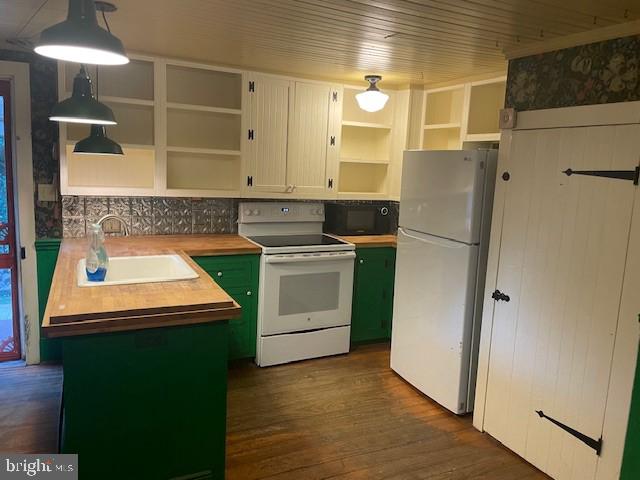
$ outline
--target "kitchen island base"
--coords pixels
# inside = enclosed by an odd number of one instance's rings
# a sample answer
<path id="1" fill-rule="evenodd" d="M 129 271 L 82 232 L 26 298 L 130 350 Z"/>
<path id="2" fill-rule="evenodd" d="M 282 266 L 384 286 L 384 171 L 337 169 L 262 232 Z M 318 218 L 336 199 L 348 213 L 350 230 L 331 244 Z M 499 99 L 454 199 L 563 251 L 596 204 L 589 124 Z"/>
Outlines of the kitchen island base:
<path id="1" fill-rule="evenodd" d="M 78 453 L 80 478 L 101 479 L 128 478 L 160 480 L 176 478 L 223 479 L 225 463 L 228 321 L 217 321 L 211 323 L 71 337 L 63 338 L 64 401 L 61 440 L 61 453 Z"/>

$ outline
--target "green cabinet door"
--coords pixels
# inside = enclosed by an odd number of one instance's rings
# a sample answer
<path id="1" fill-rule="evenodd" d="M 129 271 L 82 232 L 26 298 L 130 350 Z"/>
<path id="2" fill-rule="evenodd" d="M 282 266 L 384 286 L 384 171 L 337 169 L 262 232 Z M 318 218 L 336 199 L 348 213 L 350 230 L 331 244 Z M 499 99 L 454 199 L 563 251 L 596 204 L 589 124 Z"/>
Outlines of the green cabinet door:
<path id="1" fill-rule="evenodd" d="M 242 317 L 229 321 L 229 359 L 251 358 L 255 357 L 256 351 L 258 291 L 260 255 L 238 255 L 194 257 L 194 260 L 242 307 Z"/>
<path id="2" fill-rule="evenodd" d="M 250 287 L 244 288 L 233 287 L 224 290 L 242 307 L 242 317 L 229 321 L 229 359 L 251 358 L 255 357 L 256 353 L 257 321 L 257 292 Z"/>
<path id="3" fill-rule="evenodd" d="M 356 251 L 357 256 L 355 266 L 353 304 L 352 308 L 351 341 L 355 343 L 384 340 L 389 340 L 391 333 L 391 324 L 393 308 L 393 295 L 395 268 L 395 249 L 391 247 L 383 247 L 379 248 L 361 248 Z"/>

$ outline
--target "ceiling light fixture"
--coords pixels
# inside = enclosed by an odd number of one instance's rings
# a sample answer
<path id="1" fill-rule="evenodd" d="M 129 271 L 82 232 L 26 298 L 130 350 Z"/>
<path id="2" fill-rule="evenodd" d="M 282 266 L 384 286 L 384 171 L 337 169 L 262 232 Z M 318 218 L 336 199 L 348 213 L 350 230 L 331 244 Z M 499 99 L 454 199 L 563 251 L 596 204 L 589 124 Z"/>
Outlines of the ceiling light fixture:
<path id="1" fill-rule="evenodd" d="M 376 84 L 383 78 L 378 75 L 368 75 L 364 77 L 370 84 L 367 90 L 356 95 L 356 99 L 360 108 L 368 112 L 375 112 L 383 109 L 388 100 L 389 96 L 380 91 Z"/>
<path id="2" fill-rule="evenodd" d="M 113 125 L 117 124 L 112 110 L 106 105 L 93 98 L 91 81 L 83 65 L 81 69 L 74 79 L 72 96 L 55 105 L 49 118 L 50 120 L 60 122 L 92 124 L 105 125 Z"/>
<path id="3" fill-rule="evenodd" d="M 55 59 L 79 63 L 107 65 L 120 65 L 128 63 L 129 59 L 126 55 L 122 42 L 110 32 L 108 25 L 106 30 L 98 25 L 96 13 L 96 3 L 103 15 L 105 11 L 115 11 L 115 6 L 104 2 L 95 2 L 91 0 L 69 0 L 67 19 L 44 30 L 41 34 L 39 41 L 34 50 L 38 54 Z"/>
<path id="4" fill-rule="evenodd" d="M 119 144 L 107 137 L 105 125 L 100 125 L 92 124 L 90 130 L 89 136 L 77 142 L 74 148 L 74 153 L 79 154 L 108 155 L 124 155 L 122 148 Z M 96 101 L 98 100 L 99 94 L 99 70 L 96 65 Z"/>
<path id="5" fill-rule="evenodd" d="M 124 155 L 122 148 L 119 144 L 107 137 L 106 132 L 106 127 L 103 125 L 92 125 L 90 135 L 87 137 L 77 142 L 74 148 L 74 153 L 79 154 L 108 155 Z"/>

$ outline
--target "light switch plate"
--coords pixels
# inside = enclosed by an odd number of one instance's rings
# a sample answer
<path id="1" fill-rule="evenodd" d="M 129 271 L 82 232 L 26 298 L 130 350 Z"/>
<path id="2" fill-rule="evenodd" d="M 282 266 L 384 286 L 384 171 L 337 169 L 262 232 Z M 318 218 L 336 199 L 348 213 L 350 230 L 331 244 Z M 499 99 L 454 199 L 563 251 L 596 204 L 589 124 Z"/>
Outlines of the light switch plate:
<path id="1" fill-rule="evenodd" d="M 55 184 L 38 184 L 38 201 L 43 202 L 55 202 L 58 200 L 57 191 Z"/>
<path id="2" fill-rule="evenodd" d="M 517 113 L 514 108 L 505 108 L 500 111 L 499 124 L 499 129 L 513 129 L 516 125 Z"/>

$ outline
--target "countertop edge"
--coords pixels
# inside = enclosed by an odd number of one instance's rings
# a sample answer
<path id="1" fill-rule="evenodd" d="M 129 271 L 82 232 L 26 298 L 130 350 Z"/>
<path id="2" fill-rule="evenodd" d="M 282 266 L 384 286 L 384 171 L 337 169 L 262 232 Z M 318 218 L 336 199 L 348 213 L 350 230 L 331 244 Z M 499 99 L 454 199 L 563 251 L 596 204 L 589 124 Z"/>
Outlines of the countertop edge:
<path id="1" fill-rule="evenodd" d="M 191 304 L 182 309 L 175 306 L 164 306 L 155 308 L 145 308 L 125 310 L 115 310 L 111 312 L 89 312 L 84 315 L 79 313 L 68 315 L 69 321 L 65 321 L 64 315 L 56 317 L 56 321 L 51 323 L 53 285 L 63 273 L 58 273 L 62 260 L 65 239 L 61 239 L 60 253 L 57 259 L 51 286 L 41 324 L 42 335 L 46 338 L 56 338 L 92 334 L 198 324 L 236 319 L 241 316 L 241 308 L 222 287 L 214 280 L 194 261 L 192 257 L 204 256 L 253 255 L 261 253 L 261 248 L 253 242 L 240 237 L 248 246 L 229 246 L 198 248 L 190 245 L 170 247 L 172 251 L 182 257 L 198 272 L 199 276 L 211 282 L 213 288 L 219 289 L 229 298 L 223 301 L 204 304 Z M 193 241 L 196 236 L 185 236 L 185 240 Z M 161 239 L 171 242 L 172 238 L 168 236 Z M 120 241 L 126 241 L 127 237 L 123 237 Z M 175 239 L 177 245 L 181 239 Z"/>

